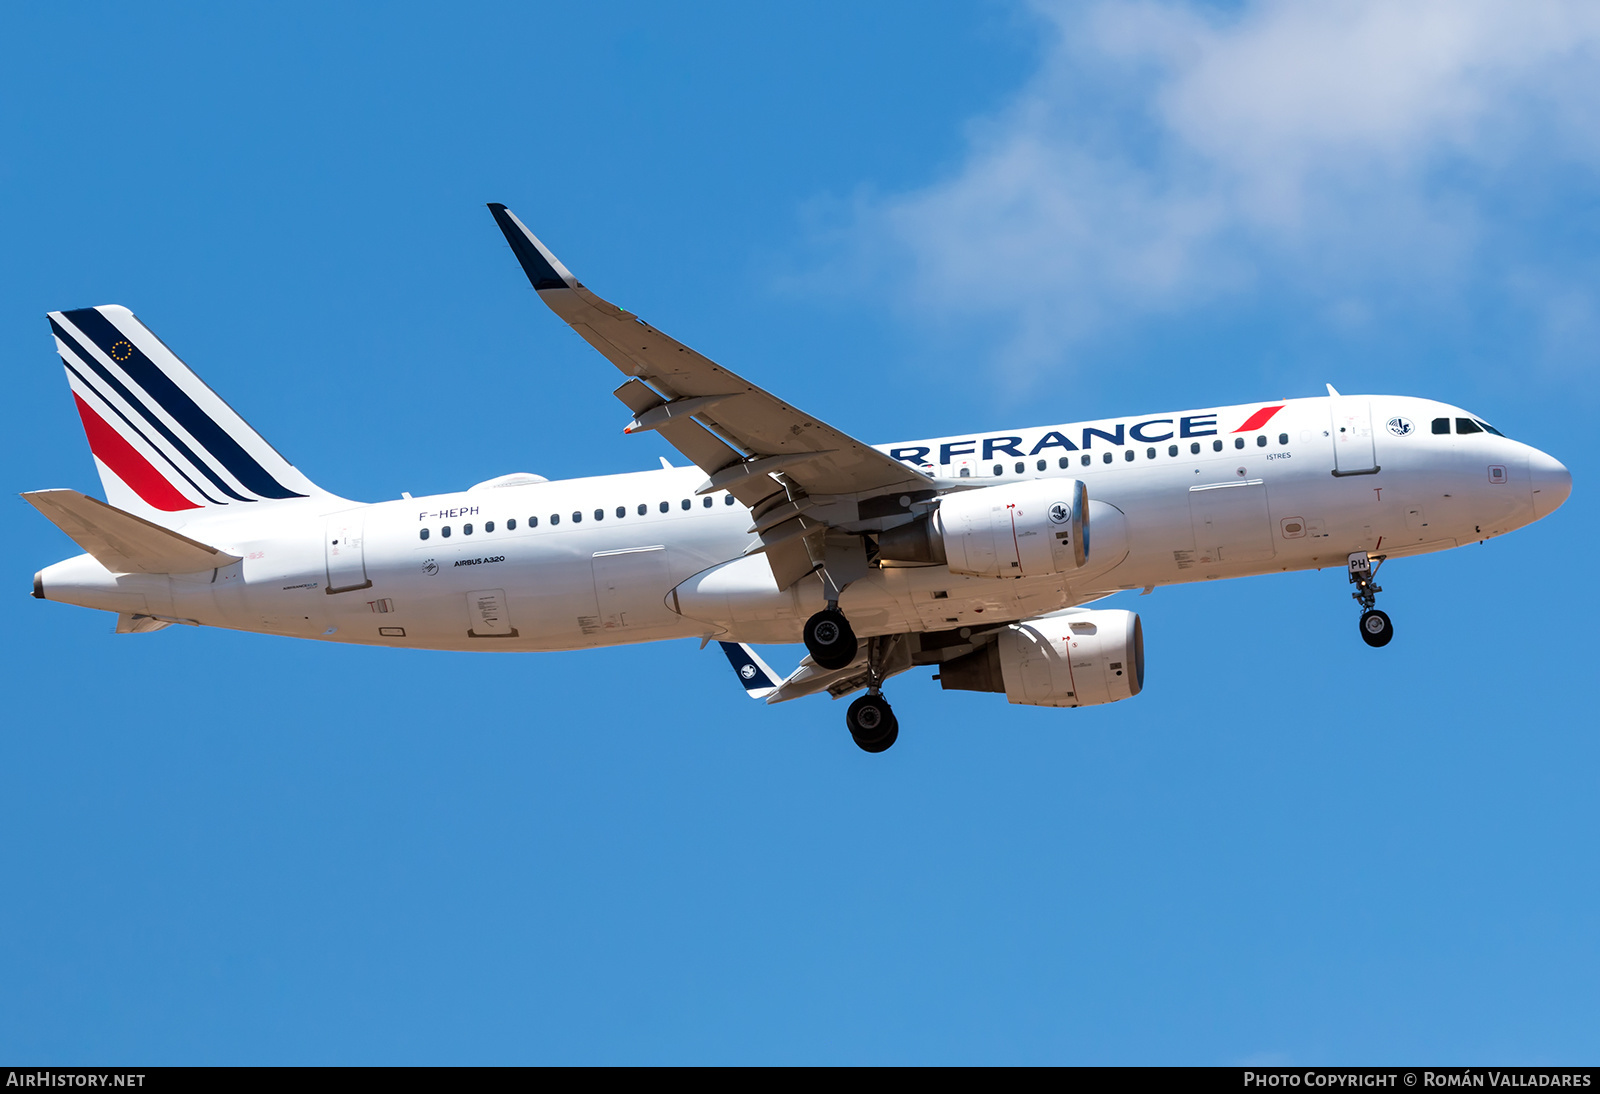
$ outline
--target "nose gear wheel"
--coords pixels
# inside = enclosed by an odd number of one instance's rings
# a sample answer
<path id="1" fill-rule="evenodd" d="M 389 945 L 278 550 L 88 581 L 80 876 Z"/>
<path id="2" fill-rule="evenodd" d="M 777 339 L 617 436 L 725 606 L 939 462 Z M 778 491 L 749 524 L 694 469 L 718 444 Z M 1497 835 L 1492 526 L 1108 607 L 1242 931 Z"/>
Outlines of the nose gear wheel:
<path id="1" fill-rule="evenodd" d="M 1380 647 L 1387 645 L 1393 636 L 1393 626 L 1387 614 L 1381 610 L 1373 609 L 1363 613 L 1360 620 L 1360 627 L 1363 640 L 1371 647 Z"/>

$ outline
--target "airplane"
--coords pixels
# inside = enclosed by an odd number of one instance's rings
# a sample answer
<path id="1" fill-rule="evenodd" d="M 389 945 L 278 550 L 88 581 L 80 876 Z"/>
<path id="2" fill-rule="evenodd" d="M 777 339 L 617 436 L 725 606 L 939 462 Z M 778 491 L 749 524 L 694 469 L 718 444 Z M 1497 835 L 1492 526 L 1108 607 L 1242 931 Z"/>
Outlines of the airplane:
<path id="1" fill-rule="evenodd" d="M 845 722 L 860 749 L 882 753 L 899 737 L 884 681 L 917 666 L 933 666 L 942 689 L 1002 693 L 1011 704 L 1081 708 L 1135 697 L 1146 680 L 1142 623 L 1135 611 L 1089 606 L 1119 591 L 1334 566 L 1346 570 L 1365 643 L 1386 646 L 1395 628 L 1376 602 L 1381 564 L 1497 537 L 1550 514 L 1570 496 L 1571 473 L 1557 460 L 1459 407 L 1412 396 L 1329 394 L 873 445 L 861 442 L 726 369 L 588 290 L 503 204 L 487 206 L 539 299 L 626 377 L 614 393 L 631 415 L 623 433 L 657 432 L 692 465 L 559 481 L 513 472 L 452 493 L 363 504 L 323 491 L 279 454 L 125 307 L 111 305 L 49 313 L 51 327 L 107 500 L 60 488 L 21 495 L 86 551 L 35 574 L 34 597 L 117 613 L 116 633 L 147 633 L 182 623 L 330 641 L 433 650 L 567 650 L 686 638 L 719 643 L 749 695 L 771 704 L 813 694 L 854 695 Z M 790 675 L 776 673 L 751 647 L 802 641 L 808 653 Z"/>

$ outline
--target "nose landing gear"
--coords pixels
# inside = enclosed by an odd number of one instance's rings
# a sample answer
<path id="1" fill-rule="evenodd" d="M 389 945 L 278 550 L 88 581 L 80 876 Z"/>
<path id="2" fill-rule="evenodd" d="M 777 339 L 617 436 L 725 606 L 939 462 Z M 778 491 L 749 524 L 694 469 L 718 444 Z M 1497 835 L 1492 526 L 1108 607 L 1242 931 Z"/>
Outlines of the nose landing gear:
<path id="1" fill-rule="evenodd" d="M 1359 625 L 1362 638 L 1368 645 L 1376 648 L 1387 645 L 1391 640 L 1394 632 L 1393 625 L 1388 615 L 1375 607 L 1376 594 L 1383 591 L 1375 582 L 1376 573 L 1384 560 L 1380 556 L 1377 567 L 1373 565 L 1367 552 L 1361 551 L 1348 555 L 1348 580 L 1357 587 L 1351 598 L 1358 601 L 1363 610 Z"/>

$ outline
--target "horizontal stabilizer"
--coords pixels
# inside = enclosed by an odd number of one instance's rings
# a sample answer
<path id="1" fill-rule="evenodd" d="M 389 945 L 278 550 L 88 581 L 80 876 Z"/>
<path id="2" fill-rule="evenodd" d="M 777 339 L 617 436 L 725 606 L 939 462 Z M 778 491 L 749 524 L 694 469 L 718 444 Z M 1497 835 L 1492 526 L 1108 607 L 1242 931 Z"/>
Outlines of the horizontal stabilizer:
<path id="1" fill-rule="evenodd" d="M 70 489 L 56 489 L 25 493 L 21 495 L 109 571 L 116 573 L 188 573 L 224 566 L 240 560 L 239 556 L 231 555 Z"/>

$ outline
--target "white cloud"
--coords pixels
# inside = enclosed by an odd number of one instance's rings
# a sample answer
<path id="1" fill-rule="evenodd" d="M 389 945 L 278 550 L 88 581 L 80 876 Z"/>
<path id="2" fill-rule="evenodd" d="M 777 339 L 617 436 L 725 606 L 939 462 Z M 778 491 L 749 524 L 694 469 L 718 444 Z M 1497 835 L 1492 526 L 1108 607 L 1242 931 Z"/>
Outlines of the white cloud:
<path id="1" fill-rule="evenodd" d="M 1183 3 L 1040 5 L 1036 11 L 1051 35 L 1038 71 L 1003 112 L 972 123 L 968 156 L 952 175 L 917 191 L 866 202 L 857 228 L 870 249 L 910 261 L 906 304 L 920 313 L 1000 319 L 1019 331 L 1013 355 L 1037 361 L 1077 335 L 1154 312 L 1182 311 L 1271 286 L 1321 297 L 1325 314 L 1362 314 L 1372 297 L 1447 298 L 1473 280 L 1492 278 L 1495 260 L 1549 196 L 1548 175 L 1575 171 L 1591 186 L 1600 154 L 1600 5 L 1553 0 L 1491 3 L 1480 0 L 1258 0 L 1229 15 Z"/>

